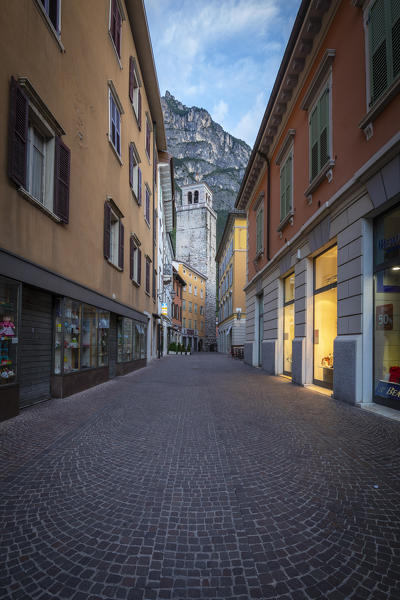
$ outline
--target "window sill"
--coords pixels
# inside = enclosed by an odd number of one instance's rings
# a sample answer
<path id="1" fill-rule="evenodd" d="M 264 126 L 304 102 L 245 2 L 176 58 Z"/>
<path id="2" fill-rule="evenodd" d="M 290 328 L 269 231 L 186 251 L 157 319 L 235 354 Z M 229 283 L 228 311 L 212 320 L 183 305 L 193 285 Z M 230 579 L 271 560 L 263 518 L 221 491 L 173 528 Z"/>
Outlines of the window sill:
<path id="1" fill-rule="evenodd" d="M 122 160 L 115 147 L 108 134 L 108 140 L 111 147 L 117 159 L 121 166 L 123 166 L 123 164 Z"/>
<path id="2" fill-rule="evenodd" d="M 132 284 L 137 288 L 141 287 L 140 286 L 140 284 L 135 280 L 131 279 Z"/>
<path id="3" fill-rule="evenodd" d="M 39 201 L 35 198 L 26 190 L 22 187 L 18 187 L 18 193 L 33 205 L 38 208 L 47 216 L 57 223 L 62 223 L 61 219 Z"/>
<path id="4" fill-rule="evenodd" d="M 115 269 L 120 272 L 123 272 L 123 269 L 114 263 L 109 259 L 106 259 L 109 265 L 113 267 Z"/>
<path id="5" fill-rule="evenodd" d="M 149 221 L 145 218 L 144 217 L 145 222 L 149 229 L 151 229 L 151 226 Z"/>
<path id="6" fill-rule="evenodd" d="M 135 119 L 138 127 L 139 131 L 141 131 L 141 126 L 139 122 L 138 116 L 135 109 L 134 105 L 130 102 Z M 129 100 L 130 101 L 130 98 Z"/>
<path id="7" fill-rule="evenodd" d="M 282 232 L 283 230 L 287 225 L 290 221 L 290 225 L 293 225 L 294 210 L 293 209 L 289 211 L 289 212 L 284 219 L 282 219 L 277 229 L 278 232 Z"/>
<path id="8" fill-rule="evenodd" d="M 61 41 L 61 35 L 57 32 L 52 23 L 48 15 L 44 9 L 42 3 L 38 0 L 33 0 L 46 25 L 56 42 L 59 48 L 60 52 L 65 53 L 65 48 Z"/>
<path id="9" fill-rule="evenodd" d="M 328 177 L 328 172 L 333 168 L 335 164 L 335 160 L 329 159 L 325 164 L 319 173 L 310 183 L 304 194 L 308 200 L 311 195 L 311 202 L 312 200 L 312 195 L 314 192 L 321 184 L 326 177 Z"/>
<path id="10" fill-rule="evenodd" d="M 146 290 L 145 289 L 145 293 L 149 298 L 150 296 L 150 292 Z"/>
<path id="11" fill-rule="evenodd" d="M 112 46 L 114 50 L 120 69 L 121 70 L 123 69 L 120 56 L 119 55 L 117 50 L 113 39 L 111 33 L 109 29 L 108 31 L 109 37 L 111 41 Z"/>
<path id="12" fill-rule="evenodd" d="M 368 127 L 372 125 L 373 121 L 383 112 L 386 107 L 399 92 L 400 90 L 400 77 L 397 78 L 390 86 L 385 92 L 375 103 L 372 107 L 367 113 L 364 117 L 359 124 L 359 128 L 364 132 L 368 140 L 373 135 L 369 135 L 368 130 L 367 132 Z"/>

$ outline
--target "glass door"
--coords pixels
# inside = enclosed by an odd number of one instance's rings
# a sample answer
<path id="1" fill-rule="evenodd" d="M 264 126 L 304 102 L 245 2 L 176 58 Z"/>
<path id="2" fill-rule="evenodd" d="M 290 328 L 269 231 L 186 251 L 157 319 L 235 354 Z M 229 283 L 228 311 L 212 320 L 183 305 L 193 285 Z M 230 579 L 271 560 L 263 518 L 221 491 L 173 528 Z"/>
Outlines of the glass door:
<path id="1" fill-rule="evenodd" d="M 284 306 L 283 313 L 284 311 L 283 336 L 283 373 L 287 375 L 292 375 L 292 342 L 294 338 L 294 291 L 295 275 L 293 273 L 284 279 Z"/>
<path id="2" fill-rule="evenodd" d="M 258 366 L 262 366 L 262 352 L 263 330 L 263 295 L 262 295 L 258 297 L 258 330 Z"/>
<path id="3" fill-rule="evenodd" d="M 333 381 L 334 363 L 333 348 L 334 340 L 337 334 L 337 246 L 334 246 L 317 257 L 314 262 L 314 334 L 313 338 L 314 354 L 314 383 L 331 389 L 333 388 Z"/>

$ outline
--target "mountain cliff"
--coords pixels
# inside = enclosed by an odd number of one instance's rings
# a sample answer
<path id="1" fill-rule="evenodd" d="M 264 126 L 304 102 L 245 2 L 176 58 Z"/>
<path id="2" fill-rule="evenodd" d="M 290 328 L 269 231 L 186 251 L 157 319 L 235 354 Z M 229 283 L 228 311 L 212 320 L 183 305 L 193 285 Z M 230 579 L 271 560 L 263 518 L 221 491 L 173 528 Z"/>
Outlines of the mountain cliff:
<path id="1" fill-rule="evenodd" d="M 185 106 L 167 91 L 161 102 L 164 115 L 168 151 L 174 158 L 176 186 L 179 190 L 182 185 L 196 181 L 204 181 L 213 190 L 213 208 L 218 213 L 217 228 L 217 243 L 218 245 L 225 223 L 228 212 L 232 210 L 251 151 L 250 147 L 243 141 L 236 138 L 228 133 L 217 123 L 213 121 L 210 115 L 205 109 Z"/>

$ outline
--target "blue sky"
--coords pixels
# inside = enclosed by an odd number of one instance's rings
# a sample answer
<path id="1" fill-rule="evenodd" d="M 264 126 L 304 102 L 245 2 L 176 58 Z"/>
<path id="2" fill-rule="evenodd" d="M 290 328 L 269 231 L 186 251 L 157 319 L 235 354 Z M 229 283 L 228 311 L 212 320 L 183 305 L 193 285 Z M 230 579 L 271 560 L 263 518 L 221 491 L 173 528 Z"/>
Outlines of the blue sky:
<path id="1" fill-rule="evenodd" d="M 253 145 L 301 0 L 145 0 L 145 4 L 149 25 L 161 94 L 167 90 L 187 106 L 197 106 L 207 109 L 214 120 L 221 124 L 226 131 Z"/>

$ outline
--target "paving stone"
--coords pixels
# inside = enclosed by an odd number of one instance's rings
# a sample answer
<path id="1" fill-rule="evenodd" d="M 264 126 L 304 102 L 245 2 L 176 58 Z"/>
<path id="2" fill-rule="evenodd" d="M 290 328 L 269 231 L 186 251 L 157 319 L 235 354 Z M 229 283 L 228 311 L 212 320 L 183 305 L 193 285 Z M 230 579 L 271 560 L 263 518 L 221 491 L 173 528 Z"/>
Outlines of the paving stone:
<path id="1" fill-rule="evenodd" d="M 93 600 L 229 599 L 270 598 L 282 600 L 340 599 L 371 600 L 399 598 L 400 560 L 400 424 L 324 397 L 219 354 L 195 354 L 189 358 L 167 357 L 146 368 L 62 400 L 54 400 L 23 410 L 18 417 L 0 424 L 0 598 L 4 600 L 72 599 Z"/>

